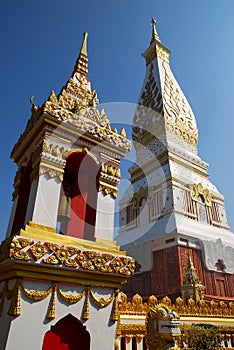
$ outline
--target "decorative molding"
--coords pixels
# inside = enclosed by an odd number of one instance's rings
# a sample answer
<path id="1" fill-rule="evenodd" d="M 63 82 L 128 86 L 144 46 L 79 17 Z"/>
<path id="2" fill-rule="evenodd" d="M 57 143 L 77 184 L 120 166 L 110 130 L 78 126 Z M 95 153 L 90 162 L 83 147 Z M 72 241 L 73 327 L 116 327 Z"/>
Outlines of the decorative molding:
<path id="1" fill-rule="evenodd" d="M 56 302 L 57 298 L 61 299 L 64 302 L 69 305 L 71 305 L 80 302 L 85 295 L 85 300 L 83 306 L 82 317 L 84 320 L 88 320 L 90 315 L 89 311 L 90 303 L 93 303 L 99 310 L 108 306 L 113 302 L 112 311 L 110 317 L 111 321 L 117 321 L 117 315 L 118 311 L 116 308 L 116 303 L 119 290 L 115 290 L 110 297 L 106 299 L 102 297 L 97 298 L 93 292 L 90 287 L 84 287 L 83 291 L 79 294 L 67 293 L 63 292 L 57 283 L 53 283 L 46 291 L 30 290 L 25 287 L 23 280 L 17 279 L 12 290 L 8 290 L 8 281 L 5 281 L 3 288 L 0 294 L 1 305 L 3 306 L 5 297 L 10 301 L 10 303 L 8 311 L 8 315 L 16 317 L 20 316 L 22 312 L 21 305 L 21 290 L 25 297 L 31 301 L 36 302 L 41 301 L 46 298 L 50 295 L 50 301 L 49 303 L 46 317 L 50 320 L 56 318 Z"/>
<path id="2" fill-rule="evenodd" d="M 35 171 L 33 171 L 31 175 L 31 179 L 34 179 L 39 176 L 46 174 L 50 177 L 48 178 L 53 178 L 57 177 L 62 183 L 64 171 L 62 167 L 61 169 L 61 166 L 55 167 L 49 164 L 43 164 L 43 161 L 39 166 L 37 170 L 35 167 Z"/>
<path id="3" fill-rule="evenodd" d="M 15 236 L 3 242 L 1 247 L 0 256 L 0 261 L 3 261 L 9 258 L 12 260 L 18 260 L 30 262 L 31 264 L 49 265 L 61 267 L 68 267 L 77 270 L 90 271 L 105 274 L 115 274 L 125 276 L 129 276 L 133 275 L 135 266 L 133 259 L 129 257 L 84 249 L 45 241 L 39 241 Z"/>
<path id="4" fill-rule="evenodd" d="M 32 153 L 31 156 L 32 165 L 33 169 L 30 175 L 31 182 L 41 175 L 46 174 L 51 178 L 58 177 L 60 181 L 62 181 L 65 164 L 65 160 L 68 150 L 65 150 L 64 147 L 60 147 L 57 145 L 49 144 L 47 140 L 44 138 Z"/>
<path id="5" fill-rule="evenodd" d="M 99 191 L 103 191 L 104 195 L 109 195 L 109 194 L 113 196 L 113 198 L 117 198 L 118 196 L 118 189 L 114 186 L 111 185 L 111 184 L 100 181 L 99 182 Z"/>
<path id="6" fill-rule="evenodd" d="M 118 191 L 117 186 L 120 182 L 121 173 L 119 167 L 115 165 L 113 165 L 109 163 L 102 163 L 101 170 L 99 178 L 99 191 L 103 191 L 104 195 L 108 195 L 110 194 L 114 197 L 112 198 L 117 198 L 118 194 Z"/>
<path id="7" fill-rule="evenodd" d="M 119 183 L 119 181 L 121 177 L 121 173 L 120 168 L 114 165 L 107 163 L 102 163 L 101 172 L 101 177 L 104 178 L 105 178 L 111 181 L 111 180 L 115 183 Z"/>
<path id="8" fill-rule="evenodd" d="M 48 296 L 49 296 L 52 291 L 52 286 L 45 291 L 30 290 L 26 288 L 23 282 L 22 281 L 21 286 L 22 290 L 27 299 L 28 299 L 35 302 L 36 301 L 40 301 L 44 299 Z"/>
<path id="9" fill-rule="evenodd" d="M 90 299 L 94 305 L 98 307 L 99 309 L 107 307 L 113 300 L 115 296 L 115 294 L 113 294 L 108 298 L 106 299 L 102 297 L 98 299 L 95 295 L 91 289 L 90 290 L 90 295 L 89 293 Z"/>
<path id="10" fill-rule="evenodd" d="M 121 291 L 119 298 L 119 308 L 120 314 L 125 315 L 133 315 L 133 314 L 137 316 L 142 315 L 146 315 L 147 311 L 148 311 L 148 307 L 147 303 L 143 303 L 143 301 L 142 297 L 138 294 L 134 295 L 129 303 L 127 300 L 127 296 L 122 292 Z"/>

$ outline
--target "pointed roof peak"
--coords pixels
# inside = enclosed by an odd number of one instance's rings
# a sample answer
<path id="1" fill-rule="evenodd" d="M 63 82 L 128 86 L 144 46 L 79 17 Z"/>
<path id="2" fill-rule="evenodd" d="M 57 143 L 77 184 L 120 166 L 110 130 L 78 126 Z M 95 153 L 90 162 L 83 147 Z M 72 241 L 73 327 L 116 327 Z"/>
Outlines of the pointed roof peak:
<path id="1" fill-rule="evenodd" d="M 157 32 L 156 25 L 156 21 L 154 17 L 153 16 L 151 21 L 152 29 L 152 36 L 150 44 L 152 44 L 156 39 L 158 42 L 162 42 L 161 41 Z"/>
<path id="2" fill-rule="evenodd" d="M 88 32 L 84 32 L 83 36 L 83 40 L 81 48 L 78 59 L 77 60 L 75 65 L 73 74 L 77 72 L 81 74 L 86 76 L 88 72 L 88 65 L 87 48 L 87 42 Z"/>
<path id="3" fill-rule="evenodd" d="M 86 56 L 87 56 L 87 42 L 88 32 L 84 32 L 83 35 L 83 41 L 80 53 L 81 53 Z"/>

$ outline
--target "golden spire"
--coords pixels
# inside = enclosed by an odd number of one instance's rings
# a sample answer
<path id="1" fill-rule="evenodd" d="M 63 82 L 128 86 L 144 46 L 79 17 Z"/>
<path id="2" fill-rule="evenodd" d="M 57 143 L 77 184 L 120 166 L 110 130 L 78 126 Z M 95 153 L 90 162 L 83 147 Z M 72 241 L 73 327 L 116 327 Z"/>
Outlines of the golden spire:
<path id="1" fill-rule="evenodd" d="M 86 32 L 85 31 L 83 35 L 84 37 L 83 42 L 81 48 L 79 56 L 76 62 L 76 64 L 74 68 L 74 73 L 77 72 L 83 75 L 87 75 L 88 71 L 88 65 L 87 48 L 87 41 L 88 33 Z"/>
<path id="2" fill-rule="evenodd" d="M 191 256 L 190 251 L 188 253 L 188 269 L 195 269 L 194 266 Z"/>
<path id="3" fill-rule="evenodd" d="M 80 51 L 83 55 L 87 56 L 87 42 L 88 32 L 84 32 L 83 36 L 84 36 L 83 42 L 82 44 L 81 51 Z"/>
<path id="4" fill-rule="evenodd" d="M 151 21 L 152 29 L 152 38 L 150 44 L 152 44 L 156 39 L 158 42 L 162 42 L 161 41 L 157 32 L 156 27 L 156 21 L 154 17 L 153 16 Z"/>

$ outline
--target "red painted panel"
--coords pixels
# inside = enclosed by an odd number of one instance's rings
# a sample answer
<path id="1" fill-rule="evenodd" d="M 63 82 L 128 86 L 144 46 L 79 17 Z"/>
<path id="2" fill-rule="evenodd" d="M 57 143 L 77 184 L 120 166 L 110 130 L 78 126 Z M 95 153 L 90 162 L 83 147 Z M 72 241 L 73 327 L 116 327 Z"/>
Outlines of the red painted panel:
<path id="1" fill-rule="evenodd" d="M 73 198 L 72 198 L 71 202 L 70 221 L 68 222 L 67 231 L 67 235 L 74 236 L 74 237 L 83 238 L 84 232 L 85 218 L 86 212 L 86 208 L 87 192 L 85 193 L 79 194 Z"/>

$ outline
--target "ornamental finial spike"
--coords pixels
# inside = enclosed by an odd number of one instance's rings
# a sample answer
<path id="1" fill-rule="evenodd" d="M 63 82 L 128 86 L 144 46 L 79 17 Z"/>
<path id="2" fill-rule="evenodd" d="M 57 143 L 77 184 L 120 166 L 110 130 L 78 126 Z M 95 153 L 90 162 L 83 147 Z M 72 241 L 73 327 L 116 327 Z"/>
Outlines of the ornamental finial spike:
<path id="1" fill-rule="evenodd" d="M 74 73 L 77 72 L 81 74 L 86 76 L 88 72 L 88 65 L 87 48 L 87 41 L 88 33 L 86 32 L 84 32 L 83 37 L 84 35 L 83 41 L 78 59 L 77 58 L 76 64 L 74 68 Z"/>
<path id="2" fill-rule="evenodd" d="M 152 44 L 155 40 L 159 41 L 160 43 L 161 41 L 157 32 L 156 25 L 156 21 L 154 17 L 153 16 L 151 21 L 152 29 L 152 38 L 150 43 Z"/>
<path id="3" fill-rule="evenodd" d="M 84 39 L 83 37 L 83 41 L 80 53 L 81 53 L 86 56 L 87 56 L 87 42 L 88 32 L 84 32 L 83 35 Z"/>
<path id="4" fill-rule="evenodd" d="M 194 265 L 192 260 L 190 252 L 188 252 L 188 269 L 194 269 Z"/>

